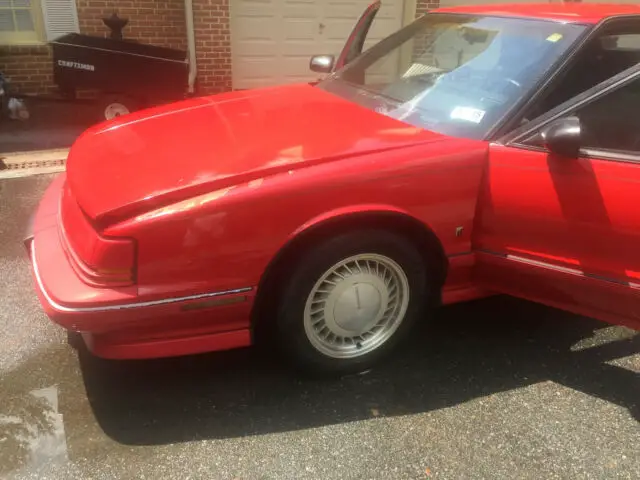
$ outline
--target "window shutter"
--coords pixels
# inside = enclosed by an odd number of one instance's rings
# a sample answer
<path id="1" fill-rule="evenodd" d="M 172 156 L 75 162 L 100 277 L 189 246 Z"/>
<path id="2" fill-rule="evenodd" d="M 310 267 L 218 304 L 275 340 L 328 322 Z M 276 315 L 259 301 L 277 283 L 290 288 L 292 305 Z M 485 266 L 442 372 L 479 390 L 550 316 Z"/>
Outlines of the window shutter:
<path id="1" fill-rule="evenodd" d="M 46 41 L 51 41 L 63 35 L 70 33 L 79 33 L 79 26 L 76 3 L 76 0 L 41 0 L 46 37 Z"/>

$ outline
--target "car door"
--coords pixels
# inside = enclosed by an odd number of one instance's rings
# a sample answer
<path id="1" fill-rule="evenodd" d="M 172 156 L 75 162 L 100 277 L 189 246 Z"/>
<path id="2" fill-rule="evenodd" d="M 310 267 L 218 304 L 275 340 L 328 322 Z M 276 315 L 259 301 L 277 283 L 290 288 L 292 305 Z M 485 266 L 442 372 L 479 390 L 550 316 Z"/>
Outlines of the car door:
<path id="1" fill-rule="evenodd" d="M 381 1 L 379 0 L 370 4 L 365 10 L 359 19 L 351 33 L 347 39 L 344 47 L 333 66 L 333 70 L 336 71 L 352 61 L 362 53 L 365 41 L 374 20 L 381 7 Z"/>
<path id="2" fill-rule="evenodd" d="M 473 241 L 477 254 L 477 275 L 479 281 L 496 290 L 605 320 L 640 327 L 640 114 L 640 63 L 522 127 L 502 141 L 490 145 L 487 169 L 479 202 Z M 573 155 L 570 142 L 550 150 L 550 128 L 567 128 L 567 138 L 575 138 L 569 130 L 579 134 Z"/>
<path id="3" fill-rule="evenodd" d="M 378 0 L 367 7 L 359 19 L 354 28 L 348 37 L 342 50 L 338 57 L 331 55 L 316 55 L 311 58 L 310 65 L 311 70 L 319 73 L 326 74 L 334 72 L 340 69 L 355 59 L 362 53 L 365 41 L 374 20 L 381 6 L 381 2 Z M 311 82 L 312 85 L 317 82 Z"/>

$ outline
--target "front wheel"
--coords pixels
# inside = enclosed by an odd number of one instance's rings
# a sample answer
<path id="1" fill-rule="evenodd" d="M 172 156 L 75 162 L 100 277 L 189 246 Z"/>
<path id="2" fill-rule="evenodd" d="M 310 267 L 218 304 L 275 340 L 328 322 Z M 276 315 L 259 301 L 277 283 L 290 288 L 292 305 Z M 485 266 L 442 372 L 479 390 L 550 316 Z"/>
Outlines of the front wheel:
<path id="1" fill-rule="evenodd" d="M 402 237 L 383 231 L 362 231 L 337 236 L 310 250 L 297 261 L 298 268 L 293 273 L 281 299 L 278 317 L 278 330 L 282 345 L 298 365 L 311 372 L 325 374 L 340 374 L 353 373 L 368 369 L 391 351 L 406 334 L 419 315 L 428 295 L 428 284 L 424 260 L 413 244 Z"/>

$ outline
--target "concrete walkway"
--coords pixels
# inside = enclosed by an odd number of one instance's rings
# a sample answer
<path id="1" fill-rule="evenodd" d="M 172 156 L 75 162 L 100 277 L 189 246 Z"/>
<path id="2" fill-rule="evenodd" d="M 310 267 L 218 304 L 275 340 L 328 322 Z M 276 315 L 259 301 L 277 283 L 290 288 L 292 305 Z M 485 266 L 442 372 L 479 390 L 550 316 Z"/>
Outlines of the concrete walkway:
<path id="1" fill-rule="evenodd" d="M 15 152 L 7 154 L 0 154 L 0 179 L 23 177 L 38 174 L 42 174 L 55 173 L 64 171 L 69 149 L 63 148 L 61 149 L 55 149 L 25 152 Z"/>

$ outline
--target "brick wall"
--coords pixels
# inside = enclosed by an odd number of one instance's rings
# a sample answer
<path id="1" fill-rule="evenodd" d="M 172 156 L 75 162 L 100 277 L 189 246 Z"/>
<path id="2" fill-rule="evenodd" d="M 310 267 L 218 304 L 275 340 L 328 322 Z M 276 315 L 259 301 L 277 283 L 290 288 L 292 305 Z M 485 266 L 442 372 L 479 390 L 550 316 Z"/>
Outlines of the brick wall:
<path id="1" fill-rule="evenodd" d="M 0 46 L 0 69 L 11 82 L 10 88 L 18 93 L 29 94 L 44 94 L 54 91 L 51 52 L 47 46 Z"/>
<path id="2" fill-rule="evenodd" d="M 184 6 L 184 0 L 76 0 L 81 34 L 108 36 L 111 31 L 102 23 L 102 18 L 110 16 L 115 10 L 119 17 L 129 19 L 129 23 L 123 30 L 124 37 L 155 45 L 186 50 L 187 46 Z"/>
<path id="3" fill-rule="evenodd" d="M 229 0 L 193 0 L 197 63 L 198 68 L 197 89 L 197 94 L 211 94 L 231 90 L 232 86 L 231 79 L 231 55 L 229 9 Z"/>

